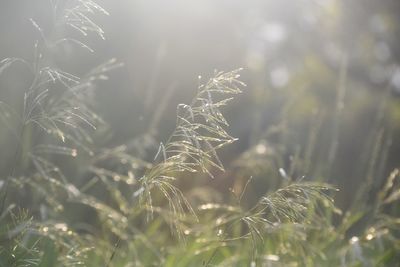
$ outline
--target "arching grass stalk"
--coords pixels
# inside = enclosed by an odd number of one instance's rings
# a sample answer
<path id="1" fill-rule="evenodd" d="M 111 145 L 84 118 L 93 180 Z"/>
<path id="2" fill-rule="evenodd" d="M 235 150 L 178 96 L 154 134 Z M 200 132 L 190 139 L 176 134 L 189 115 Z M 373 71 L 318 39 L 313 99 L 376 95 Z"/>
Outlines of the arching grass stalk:
<path id="1" fill-rule="evenodd" d="M 212 168 L 224 172 L 224 168 L 216 151 L 238 139 L 230 136 L 224 128 L 229 125 L 219 109 L 224 106 L 232 99 L 231 95 L 241 94 L 241 88 L 246 85 L 239 80 L 241 68 L 228 72 L 217 72 L 204 84 L 200 84 L 197 92 L 190 105 L 179 104 L 177 108 L 177 114 L 176 127 L 165 144 L 161 142 L 154 158 L 155 164 L 147 170 L 143 177 L 139 180 L 140 186 L 133 194 L 133 198 L 139 197 L 141 205 L 148 207 L 148 221 L 152 218 L 154 211 L 151 191 L 158 189 L 167 201 L 171 215 L 171 229 L 175 230 L 181 240 L 184 236 L 179 221 L 189 214 L 196 218 L 196 213 L 180 189 L 173 184 L 178 173 L 195 173 L 200 171 L 213 177 Z M 114 257 L 119 247 L 121 236 L 119 236 L 109 259 L 107 267 Z"/>

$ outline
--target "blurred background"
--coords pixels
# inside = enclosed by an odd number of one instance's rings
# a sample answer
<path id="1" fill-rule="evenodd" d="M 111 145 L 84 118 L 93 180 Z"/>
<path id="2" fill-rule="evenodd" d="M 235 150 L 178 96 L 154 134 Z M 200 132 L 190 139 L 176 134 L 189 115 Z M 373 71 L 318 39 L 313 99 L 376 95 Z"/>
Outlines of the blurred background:
<path id="1" fill-rule="evenodd" d="M 165 141 L 175 126 L 177 103 L 189 103 L 199 83 L 198 76 L 204 81 L 213 74 L 215 69 L 226 71 L 243 67 L 242 76 L 247 88 L 224 111 L 230 126 L 230 133 L 240 140 L 221 152 L 221 159 L 229 171 L 217 174 L 216 179 L 197 179 L 184 186 L 203 185 L 211 186 L 224 193 L 231 188 L 240 190 L 249 177 L 254 177 L 249 201 L 267 190 L 274 190 L 287 180 L 305 179 L 330 182 L 341 189 L 336 198 L 339 207 L 346 209 L 356 201 L 355 190 L 366 185 L 368 193 L 380 187 L 393 168 L 399 166 L 400 150 L 400 0 L 286 0 L 282 1 L 270 0 L 214 0 L 198 1 L 100 0 L 96 1 L 109 12 L 111 16 L 96 16 L 96 20 L 105 32 L 105 42 L 97 36 L 88 36 L 88 43 L 96 53 L 91 53 L 66 44 L 54 51 L 54 62 L 70 73 L 80 76 L 96 65 L 114 58 L 125 65 L 111 72 L 108 79 L 99 83 L 94 99 L 94 110 L 108 123 L 96 132 L 96 143 L 105 147 L 134 143 L 138 136 L 148 135 L 149 159 L 156 153 L 160 141 Z M 51 32 L 52 14 L 48 1 L 4 0 L 0 2 L 0 60 L 9 57 L 20 57 L 29 61 L 33 60 L 33 45 L 39 35 L 28 18 L 34 18 L 47 34 Z M 23 92 L 32 77 L 22 65 L 14 65 L 0 80 L 0 99 L 18 110 L 22 107 Z M 1 124 L 0 135 L 0 168 L 2 177 L 8 173 L 15 145 Z"/>

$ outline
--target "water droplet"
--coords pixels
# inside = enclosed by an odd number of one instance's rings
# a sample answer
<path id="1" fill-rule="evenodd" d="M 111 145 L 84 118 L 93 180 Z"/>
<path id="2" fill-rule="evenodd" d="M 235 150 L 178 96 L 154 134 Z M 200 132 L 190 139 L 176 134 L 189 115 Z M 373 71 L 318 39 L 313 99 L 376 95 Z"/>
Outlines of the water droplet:
<path id="1" fill-rule="evenodd" d="M 269 261 L 279 261 L 280 257 L 277 255 L 266 255 L 264 258 Z"/>
<path id="2" fill-rule="evenodd" d="M 219 229 L 217 235 L 217 236 L 221 236 L 223 234 L 223 230 L 221 229 Z"/>
<path id="3" fill-rule="evenodd" d="M 287 178 L 287 174 L 285 170 L 283 168 L 279 168 L 279 172 L 282 178 Z"/>
<path id="4" fill-rule="evenodd" d="M 358 242 L 359 240 L 359 238 L 355 236 L 354 236 L 350 239 L 349 243 L 350 241 L 350 244 L 354 244 Z"/>

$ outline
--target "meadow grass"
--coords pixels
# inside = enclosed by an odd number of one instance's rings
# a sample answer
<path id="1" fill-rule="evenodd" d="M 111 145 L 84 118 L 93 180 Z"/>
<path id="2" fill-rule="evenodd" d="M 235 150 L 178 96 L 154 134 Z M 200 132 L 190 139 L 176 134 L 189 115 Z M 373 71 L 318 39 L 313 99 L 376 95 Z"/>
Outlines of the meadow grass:
<path id="1" fill-rule="evenodd" d="M 373 176 L 378 170 L 379 160 L 386 153 L 382 144 L 382 131 L 376 130 L 370 141 L 376 143 L 365 153 L 372 156 L 365 160 L 366 183 L 357 190 L 357 197 L 352 207 L 343 212 L 334 205 L 336 187 L 321 179 L 316 182 L 307 177 L 295 178 L 295 173 L 307 173 L 311 166 L 316 137 L 320 130 L 318 118 L 310 132 L 304 155 L 298 154 L 288 170 L 279 169 L 280 178 L 276 189 L 267 191 L 255 199 L 250 194 L 254 181 L 251 174 L 266 175 L 265 167 L 269 159 L 265 159 L 269 135 L 279 134 L 283 141 L 288 129 L 280 126 L 266 128 L 264 136 L 236 158 L 226 170 L 219 157 L 219 150 L 238 140 L 229 134 L 229 125 L 221 109 L 246 88 L 240 77 L 241 69 L 226 72 L 215 71 L 209 79 L 200 78 L 191 103 L 178 105 L 176 111 L 176 125 L 169 138 L 154 144 L 152 132 L 134 138 L 134 142 L 108 147 L 98 145 L 94 137 L 97 128 L 106 123 L 96 112 L 93 102 L 97 82 L 106 79 L 109 71 L 123 66 L 113 58 L 79 77 L 57 66 L 48 50 L 56 48 L 64 43 L 95 53 L 85 42 L 86 35 L 94 34 L 104 39 L 105 33 L 90 16 L 96 13 L 109 15 L 107 11 L 91 0 L 51 1 L 55 21 L 52 30 L 45 30 L 32 18 L 31 23 L 38 33 L 32 62 L 18 58 L 6 58 L 0 62 L 0 75 L 6 75 L 13 64 L 23 64 L 32 74 L 32 84 L 24 91 L 21 111 L 14 109 L 13 105 L 0 101 L 0 118 L 5 132 L 16 141 L 12 168 L 1 184 L 0 241 L 0 266 L 244 266 L 396 266 L 400 260 L 399 221 L 394 208 L 400 197 L 399 169 L 395 169 L 382 184 L 371 202 L 364 201 L 374 184 Z M 195 179 L 213 179 L 216 173 L 225 172 L 240 182 L 239 176 L 248 178 L 228 194 L 209 188 L 188 188 L 183 185 L 195 185 Z M 336 121 L 334 137 L 329 149 L 328 173 L 336 154 L 339 125 Z M 338 104 L 343 98 L 346 63 L 344 59 L 338 87 Z M 70 169 L 79 168 L 80 181 L 69 176 L 65 166 L 59 166 L 60 159 L 67 161 Z M 64 28 L 70 28 L 80 34 L 81 38 L 66 37 Z M 269 155 L 277 161 L 282 161 L 283 154 L 278 151 Z M 91 214 L 91 219 L 80 219 L 85 214 Z M 378 115 L 376 119 L 378 126 L 383 116 Z M 339 120 L 340 112 L 338 107 L 335 121 Z M 283 107 L 283 115 L 288 107 Z"/>

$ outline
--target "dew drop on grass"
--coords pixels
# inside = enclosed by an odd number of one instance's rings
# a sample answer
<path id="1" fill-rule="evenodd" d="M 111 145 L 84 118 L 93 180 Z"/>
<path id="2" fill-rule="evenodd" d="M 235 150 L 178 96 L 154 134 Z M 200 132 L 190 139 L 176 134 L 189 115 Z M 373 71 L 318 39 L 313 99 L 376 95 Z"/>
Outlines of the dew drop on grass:
<path id="1" fill-rule="evenodd" d="M 266 255 L 264 258 L 269 261 L 279 261 L 279 259 L 280 259 L 278 255 L 274 255 L 270 254 L 272 255 Z"/>
<path id="2" fill-rule="evenodd" d="M 217 236 L 221 236 L 223 234 L 223 230 L 221 229 L 219 229 L 217 235 Z"/>
<path id="3" fill-rule="evenodd" d="M 350 241 L 350 244 L 356 244 L 359 240 L 359 238 L 355 236 L 354 236 L 350 239 L 349 243 Z"/>
<path id="4" fill-rule="evenodd" d="M 61 232 L 66 232 L 68 229 L 67 225 L 63 223 L 58 223 L 53 226 L 58 230 L 63 231 Z"/>
<path id="5" fill-rule="evenodd" d="M 283 168 L 279 168 L 279 174 L 280 174 L 282 178 L 287 178 L 287 174 L 285 170 Z"/>

